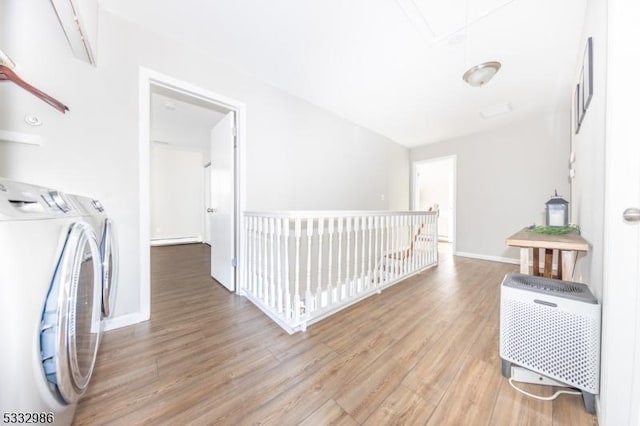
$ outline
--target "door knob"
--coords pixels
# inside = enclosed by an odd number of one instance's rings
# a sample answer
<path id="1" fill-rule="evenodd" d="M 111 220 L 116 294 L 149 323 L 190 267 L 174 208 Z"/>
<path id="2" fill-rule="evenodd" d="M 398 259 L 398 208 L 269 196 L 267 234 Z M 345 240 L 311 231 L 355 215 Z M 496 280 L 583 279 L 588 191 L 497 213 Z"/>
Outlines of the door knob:
<path id="1" fill-rule="evenodd" d="M 215 210 L 212 208 L 208 208 L 206 209 L 207 213 L 214 213 Z"/>
<path id="2" fill-rule="evenodd" d="M 624 220 L 628 222 L 640 222 L 640 209 L 638 208 L 628 208 L 624 210 L 623 215 Z"/>

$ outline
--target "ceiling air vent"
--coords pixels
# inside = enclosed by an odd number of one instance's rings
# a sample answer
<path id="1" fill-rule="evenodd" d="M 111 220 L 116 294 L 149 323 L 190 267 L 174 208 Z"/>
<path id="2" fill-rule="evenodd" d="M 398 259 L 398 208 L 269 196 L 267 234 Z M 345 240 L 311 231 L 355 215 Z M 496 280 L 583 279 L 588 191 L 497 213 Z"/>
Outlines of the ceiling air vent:
<path id="1" fill-rule="evenodd" d="M 512 106 L 508 103 L 503 103 L 505 104 L 500 104 L 488 107 L 484 109 L 479 112 L 484 119 L 488 119 L 493 117 L 511 112 L 513 110 Z"/>
<path id="2" fill-rule="evenodd" d="M 98 4 L 97 0 L 50 0 L 72 51 L 75 57 L 90 64 L 95 66 L 95 51 L 97 44 L 97 36 Z"/>

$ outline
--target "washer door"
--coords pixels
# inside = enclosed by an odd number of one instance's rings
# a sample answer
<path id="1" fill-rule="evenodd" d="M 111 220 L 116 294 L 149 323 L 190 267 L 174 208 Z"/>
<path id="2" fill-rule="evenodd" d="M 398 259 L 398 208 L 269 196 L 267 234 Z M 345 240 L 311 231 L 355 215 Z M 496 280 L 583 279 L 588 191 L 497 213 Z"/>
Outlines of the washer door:
<path id="1" fill-rule="evenodd" d="M 44 372 L 51 389 L 62 403 L 71 404 L 77 401 L 87 388 L 94 367 L 101 331 L 101 286 L 102 282 L 100 256 L 95 234 L 89 225 L 83 222 L 73 223 L 69 229 L 62 255 L 60 259 L 45 304 L 40 332 L 41 353 Z"/>
<path id="2" fill-rule="evenodd" d="M 108 319 L 112 314 L 115 301 L 118 266 L 117 245 L 117 241 L 113 223 L 110 219 L 105 219 L 100 248 L 102 263 L 102 309 L 103 317 Z"/>

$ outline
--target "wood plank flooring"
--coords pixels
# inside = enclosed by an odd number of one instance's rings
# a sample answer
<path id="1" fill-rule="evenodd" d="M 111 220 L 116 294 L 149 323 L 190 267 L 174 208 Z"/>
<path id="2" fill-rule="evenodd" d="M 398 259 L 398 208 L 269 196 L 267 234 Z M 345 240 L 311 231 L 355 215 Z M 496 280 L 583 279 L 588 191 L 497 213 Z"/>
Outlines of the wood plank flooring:
<path id="1" fill-rule="evenodd" d="M 245 299 L 229 292 L 209 277 L 209 246 L 199 244 L 152 248 L 152 319 L 148 322 L 105 333 L 90 388 L 78 405 L 74 425 L 104 424 L 231 425 L 267 424 L 280 425 L 390 425 L 597 425 L 596 417 L 586 414 L 580 396 L 563 395 L 553 402 L 536 401 L 515 392 L 501 375 L 498 349 L 499 327 L 499 285 L 505 273 L 518 270 L 518 266 L 456 257 L 442 252 L 440 265 L 394 286 L 342 312 L 309 327 L 308 332 L 288 335 Z M 553 389 L 528 384 L 527 390 L 549 396 Z"/>

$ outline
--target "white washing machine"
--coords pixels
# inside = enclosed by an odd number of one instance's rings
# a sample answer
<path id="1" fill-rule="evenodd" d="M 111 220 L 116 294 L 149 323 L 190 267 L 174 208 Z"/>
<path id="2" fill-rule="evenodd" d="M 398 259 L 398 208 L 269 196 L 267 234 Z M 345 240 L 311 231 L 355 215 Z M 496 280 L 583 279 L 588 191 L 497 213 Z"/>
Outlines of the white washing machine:
<path id="1" fill-rule="evenodd" d="M 101 334 L 102 294 L 102 268 L 99 244 L 94 229 L 64 194 L 46 188 L 0 179 L 0 381 L 0 409 L 4 421 L 16 423 L 34 423 L 67 425 L 71 423 L 77 402 L 87 388 L 93 371 Z"/>
<path id="2" fill-rule="evenodd" d="M 102 205 L 98 200 L 88 197 L 73 194 L 68 196 L 69 199 L 85 217 L 86 221 L 94 228 L 99 244 L 102 268 L 102 308 L 103 318 L 110 318 L 113 314 L 113 308 L 115 304 L 118 263 L 117 236 L 114 223 L 107 215 Z"/>

